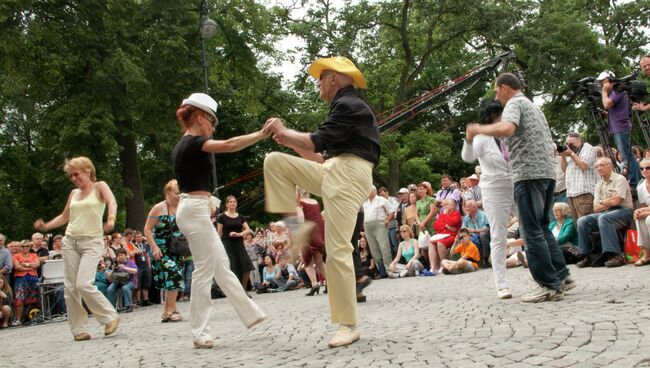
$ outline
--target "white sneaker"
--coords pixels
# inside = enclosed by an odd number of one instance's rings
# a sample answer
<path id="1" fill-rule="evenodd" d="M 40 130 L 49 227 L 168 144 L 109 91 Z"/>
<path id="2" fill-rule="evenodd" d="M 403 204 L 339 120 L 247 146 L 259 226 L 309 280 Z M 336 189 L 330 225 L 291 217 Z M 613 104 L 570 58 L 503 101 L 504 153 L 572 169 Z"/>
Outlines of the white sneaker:
<path id="1" fill-rule="evenodd" d="M 564 294 L 560 291 L 559 291 L 545 287 L 546 286 L 537 285 L 535 289 L 521 297 L 521 301 L 524 302 L 534 303 L 546 301 L 558 301 L 564 299 Z"/>
<path id="2" fill-rule="evenodd" d="M 339 329 L 334 336 L 330 341 L 328 345 L 331 348 L 343 346 L 351 344 L 359 340 L 360 336 L 360 331 L 356 327 L 352 327 L 344 325 L 341 325 Z"/>
<path id="3" fill-rule="evenodd" d="M 499 299 L 508 299 L 512 298 L 512 295 L 508 288 L 498 289 L 498 295 Z"/>
<path id="4" fill-rule="evenodd" d="M 399 274 L 399 277 L 402 278 L 406 277 L 406 276 L 408 272 L 408 270 L 404 269 L 406 270 L 402 270 Z"/>

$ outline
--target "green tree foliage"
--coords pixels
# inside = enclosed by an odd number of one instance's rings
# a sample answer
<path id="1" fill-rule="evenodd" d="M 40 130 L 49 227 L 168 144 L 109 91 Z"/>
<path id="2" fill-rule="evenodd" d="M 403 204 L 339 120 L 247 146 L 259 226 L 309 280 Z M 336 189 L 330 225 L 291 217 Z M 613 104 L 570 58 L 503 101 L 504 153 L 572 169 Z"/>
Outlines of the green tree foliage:
<path id="1" fill-rule="evenodd" d="M 60 1 L 4 2 L 0 5 L 0 57 L 2 70 L 0 100 L 2 115 L 0 154 L 2 184 L 0 213 L 2 231 L 12 236 L 31 234 L 31 223 L 38 217 L 52 217 L 62 209 L 71 186 L 60 170 L 63 160 L 74 155 L 87 155 L 96 164 L 99 179 L 107 181 L 115 193 L 119 203 L 118 227 L 142 228 L 149 205 L 162 198 L 162 185 L 172 177 L 169 164 L 171 151 L 180 133 L 173 114 L 182 98 L 202 88 L 198 1 L 114 1 L 110 0 Z M 283 113 L 291 100 L 281 90 L 279 77 L 266 72 L 269 62 L 262 59 L 274 57 L 273 45 L 280 33 L 275 16 L 265 7 L 250 0 L 213 3 L 211 10 L 220 27 L 217 36 L 207 41 L 211 92 L 221 104 L 218 138 L 225 138 L 260 128 L 267 116 Z M 229 181 L 260 165 L 266 145 L 217 160 L 222 182 Z"/>

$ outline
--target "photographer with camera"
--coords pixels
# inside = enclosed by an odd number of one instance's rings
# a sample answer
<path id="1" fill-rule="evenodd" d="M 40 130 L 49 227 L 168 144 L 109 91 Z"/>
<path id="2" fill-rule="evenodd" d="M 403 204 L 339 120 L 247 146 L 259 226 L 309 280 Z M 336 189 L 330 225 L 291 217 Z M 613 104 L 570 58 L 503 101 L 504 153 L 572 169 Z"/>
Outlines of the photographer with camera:
<path id="1" fill-rule="evenodd" d="M 117 263 L 111 266 L 111 271 L 108 272 L 108 278 L 111 282 L 107 290 L 107 297 L 113 306 L 116 306 L 117 293 L 120 289 L 123 297 L 122 302 L 122 310 L 127 313 L 132 312 L 133 308 L 132 303 L 132 292 L 135 288 L 135 284 L 138 271 L 137 265 L 132 260 L 128 258 L 128 253 L 126 249 L 121 248 L 116 251 Z"/>
<path id="2" fill-rule="evenodd" d="M 648 77 L 650 77 L 650 55 L 644 55 L 646 56 L 642 57 L 639 63 L 640 68 L 643 73 Z M 650 103 L 635 102 L 632 106 L 633 109 L 638 111 L 645 112 L 650 110 Z"/>
<path id="3" fill-rule="evenodd" d="M 561 156 L 560 167 L 565 172 L 566 190 L 566 194 L 568 198 L 574 224 L 577 224 L 578 218 L 593 213 L 593 195 L 598 178 L 595 168 L 597 157 L 597 149 L 587 142 L 582 142 L 580 135 L 576 132 L 572 132 L 567 135 L 564 147 L 558 147 Z"/>
<path id="4" fill-rule="evenodd" d="M 622 174 L 626 176 L 630 186 L 636 186 L 640 179 L 640 170 L 637 162 L 632 154 L 631 147 L 631 134 L 632 124 L 630 118 L 630 106 L 629 99 L 626 92 L 618 92 L 614 90 L 613 80 L 616 76 L 610 71 L 606 70 L 601 72 L 597 79 L 602 88 L 601 93 L 602 101 L 604 108 L 607 112 L 609 131 L 613 136 L 616 145 L 621 154 L 624 167 Z"/>

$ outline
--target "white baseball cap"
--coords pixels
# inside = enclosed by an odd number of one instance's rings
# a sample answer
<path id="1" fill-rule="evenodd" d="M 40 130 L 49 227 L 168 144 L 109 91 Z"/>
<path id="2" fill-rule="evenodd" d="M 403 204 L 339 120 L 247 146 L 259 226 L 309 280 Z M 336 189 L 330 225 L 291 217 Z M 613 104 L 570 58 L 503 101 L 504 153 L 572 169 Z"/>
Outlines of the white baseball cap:
<path id="1" fill-rule="evenodd" d="M 193 93 L 187 98 L 183 100 L 182 105 L 190 105 L 200 109 L 208 113 L 217 121 L 216 113 L 218 108 L 218 104 L 213 98 L 208 95 L 204 93 Z"/>
<path id="2" fill-rule="evenodd" d="M 602 71 L 597 78 L 597 81 L 601 81 L 607 78 L 611 80 L 611 79 L 615 78 L 615 74 L 612 72 L 608 70 L 604 70 L 606 71 Z"/>

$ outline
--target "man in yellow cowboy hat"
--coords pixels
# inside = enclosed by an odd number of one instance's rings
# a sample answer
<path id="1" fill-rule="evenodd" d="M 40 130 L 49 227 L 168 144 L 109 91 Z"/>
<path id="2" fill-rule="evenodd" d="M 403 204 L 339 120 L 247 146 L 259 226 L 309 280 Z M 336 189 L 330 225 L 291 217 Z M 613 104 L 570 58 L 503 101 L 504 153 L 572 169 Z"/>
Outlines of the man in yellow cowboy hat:
<path id="1" fill-rule="evenodd" d="M 356 95 L 354 87 L 366 88 L 366 82 L 362 74 L 349 59 L 342 57 L 318 59 L 309 67 L 309 74 L 319 81 L 320 98 L 331 103 L 327 119 L 312 133 L 304 133 L 286 128 L 281 118 L 271 118 L 265 123 L 264 132 L 273 134 L 276 142 L 294 149 L 302 158 L 277 152 L 267 155 L 264 164 L 264 174 L 267 212 L 283 213 L 292 236 L 292 247 L 300 249 L 309 238 L 305 230 L 308 226 L 298 224 L 296 217 L 295 185 L 323 198 L 324 210 L 328 292 L 332 322 L 341 326 L 328 345 L 334 347 L 351 344 L 359 339 L 360 333 L 356 326 L 357 320 L 355 277 L 352 255 L 353 247 L 350 241 L 355 227 L 357 212 L 372 186 L 372 169 L 379 161 L 380 150 L 379 131 L 375 117 L 368 105 Z"/>

